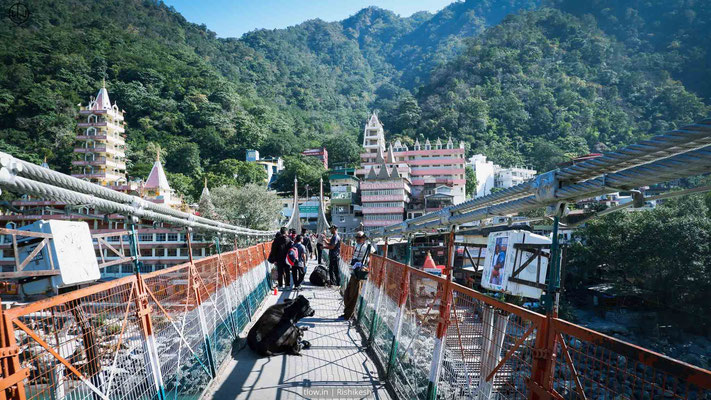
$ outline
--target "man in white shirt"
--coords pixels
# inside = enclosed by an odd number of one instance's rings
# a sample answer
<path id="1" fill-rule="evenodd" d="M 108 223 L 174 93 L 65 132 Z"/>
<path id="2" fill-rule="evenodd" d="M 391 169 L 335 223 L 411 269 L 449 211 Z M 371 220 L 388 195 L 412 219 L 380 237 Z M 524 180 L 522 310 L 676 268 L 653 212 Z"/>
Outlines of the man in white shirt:
<path id="1" fill-rule="evenodd" d="M 352 272 L 344 294 L 344 313 L 341 317 L 346 320 L 351 319 L 354 313 L 360 291 L 369 267 L 370 256 L 375 250 L 374 246 L 367 241 L 367 238 L 363 231 L 358 231 L 355 236 L 356 243 L 351 261 Z"/>

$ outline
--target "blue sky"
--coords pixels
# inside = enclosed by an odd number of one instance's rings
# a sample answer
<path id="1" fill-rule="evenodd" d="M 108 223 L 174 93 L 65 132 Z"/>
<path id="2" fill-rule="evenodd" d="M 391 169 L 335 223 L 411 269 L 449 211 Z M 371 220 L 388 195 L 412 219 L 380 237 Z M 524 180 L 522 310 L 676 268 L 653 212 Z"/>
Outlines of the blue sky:
<path id="1" fill-rule="evenodd" d="M 361 9 L 372 5 L 390 10 L 404 17 L 408 16 L 418 11 L 427 11 L 434 12 L 443 8 L 454 0 L 232 0 L 163 0 L 166 4 L 172 6 L 190 22 L 206 25 L 220 37 L 240 37 L 243 33 L 262 28 L 270 29 L 279 28 L 295 25 L 307 20 L 317 18 L 327 21 L 338 21 L 354 14 Z"/>

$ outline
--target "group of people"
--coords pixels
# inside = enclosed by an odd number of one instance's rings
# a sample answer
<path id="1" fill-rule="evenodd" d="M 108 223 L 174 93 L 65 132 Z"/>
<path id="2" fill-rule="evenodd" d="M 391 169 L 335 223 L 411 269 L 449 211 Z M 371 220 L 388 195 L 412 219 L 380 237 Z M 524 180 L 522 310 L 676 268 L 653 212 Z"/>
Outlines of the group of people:
<path id="1" fill-rule="evenodd" d="M 316 235 L 310 234 L 307 229 L 302 229 L 301 234 L 297 234 L 295 230 L 282 227 L 273 240 L 268 262 L 276 264 L 278 286 L 279 290 L 299 289 L 304 279 L 308 260 L 315 257 L 321 266 L 323 249 L 329 249 L 329 263 L 328 267 L 329 273 L 329 284 L 338 285 L 340 281 L 340 274 L 338 268 L 340 257 L 341 240 L 336 227 L 331 225 L 330 229 L 332 236 L 326 239 L 325 231 Z M 316 251 L 314 251 L 314 242 L 316 242 Z"/>
<path id="2" fill-rule="evenodd" d="M 315 235 L 309 234 L 308 230 L 302 229 L 301 234 L 296 234 L 295 230 L 282 227 L 273 240 L 269 261 L 276 265 L 278 285 L 278 290 L 288 290 L 292 288 L 290 278 L 293 278 L 293 288 L 299 289 L 305 277 L 307 261 L 313 257 L 317 259 L 319 266 L 322 262 L 322 254 L 324 249 L 328 249 L 328 286 L 340 286 L 340 272 L 339 268 L 341 244 L 341 238 L 335 225 L 329 227 L 331 235 L 328 239 L 324 231 Z M 353 255 L 350 261 L 352 272 L 344 293 L 344 313 L 340 318 L 348 320 L 353 316 L 362 284 L 367 278 L 370 255 L 375 252 L 375 248 L 368 242 L 365 233 L 360 231 L 355 234 L 355 243 Z M 315 241 L 316 253 L 313 247 Z"/>

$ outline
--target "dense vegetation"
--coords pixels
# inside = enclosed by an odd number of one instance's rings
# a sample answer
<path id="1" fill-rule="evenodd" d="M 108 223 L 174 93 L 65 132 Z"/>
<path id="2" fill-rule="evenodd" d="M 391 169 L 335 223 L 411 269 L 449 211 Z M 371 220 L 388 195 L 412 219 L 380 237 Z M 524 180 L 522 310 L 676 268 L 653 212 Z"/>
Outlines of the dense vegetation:
<path id="1" fill-rule="evenodd" d="M 708 294 L 711 290 L 711 195 L 697 195 L 669 201 L 651 211 L 613 213 L 587 224 L 576 232 L 578 242 L 570 248 L 565 280 L 567 289 L 573 291 L 584 289 L 588 286 L 602 282 L 613 284 L 617 293 L 634 293 L 645 300 L 649 308 L 661 310 L 662 322 L 680 324 L 688 331 L 703 333 L 711 324 L 708 313 Z"/>
<path id="2" fill-rule="evenodd" d="M 171 183 L 181 192 L 197 199 L 206 177 L 209 185 L 258 183 L 258 172 L 240 163 L 247 148 L 258 148 L 263 155 L 293 155 L 308 147 L 326 146 L 332 163 L 357 163 L 361 128 L 371 109 L 379 109 L 389 135 L 411 141 L 418 137 L 450 136 L 466 142 L 470 152 L 482 152 L 502 164 L 529 164 L 544 170 L 571 155 L 617 146 L 706 116 L 709 96 L 708 10 L 699 2 L 629 1 L 557 1 L 544 4 L 533 0 L 457 1 L 436 14 L 418 13 L 404 19 L 383 9 L 367 8 L 340 22 L 309 21 L 286 29 L 253 31 L 238 39 L 219 39 L 205 27 L 190 23 L 171 8 L 153 0 L 89 2 L 44 0 L 30 3 L 31 19 L 22 25 L 0 24 L 0 149 L 39 163 L 45 155 L 53 168 L 68 172 L 72 154 L 77 106 L 95 94 L 104 75 L 112 100 L 127 112 L 130 176 L 144 179 L 160 146 Z M 303 178 L 313 181 L 322 171 L 308 169 Z M 12 2 L 0 0 L 0 9 L 7 9 Z M 279 188 L 291 187 L 284 178 Z M 302 162 L 292 157 L 290 167 Z"/>

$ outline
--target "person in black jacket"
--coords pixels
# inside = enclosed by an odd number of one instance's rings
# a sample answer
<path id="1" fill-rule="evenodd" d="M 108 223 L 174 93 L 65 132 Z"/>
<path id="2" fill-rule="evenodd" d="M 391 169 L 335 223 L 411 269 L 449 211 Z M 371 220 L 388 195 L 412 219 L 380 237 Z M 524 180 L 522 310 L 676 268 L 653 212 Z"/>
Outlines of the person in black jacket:
<path id="1" fill-rule="evenodd" d="M 314 248 L 313 250 L 313 245 L 311 239 L 307 229 L 303 228 L 302 230 L 302 234 L 301 235 L 303 239 L 302 245 L 304 246 L 308 253 L 306 254 L 306 258 L 307 262 L 310 258 L 310 255 L 313 254 Z"/>
<path id="2" fill-rule="evenodd" d="M 286 287 L 290 287 L 290 268 L 286 261 L 287 252 L 292 247 L 292 242 L 287 233 L 288 231 L 286 227 L 282 227 L 272 243 L 272 246 L 268 261 L 276 265 L 278 277 L 278 285 L 279 289 L 283 289 L 283 283 L 285 283 Z"/>

